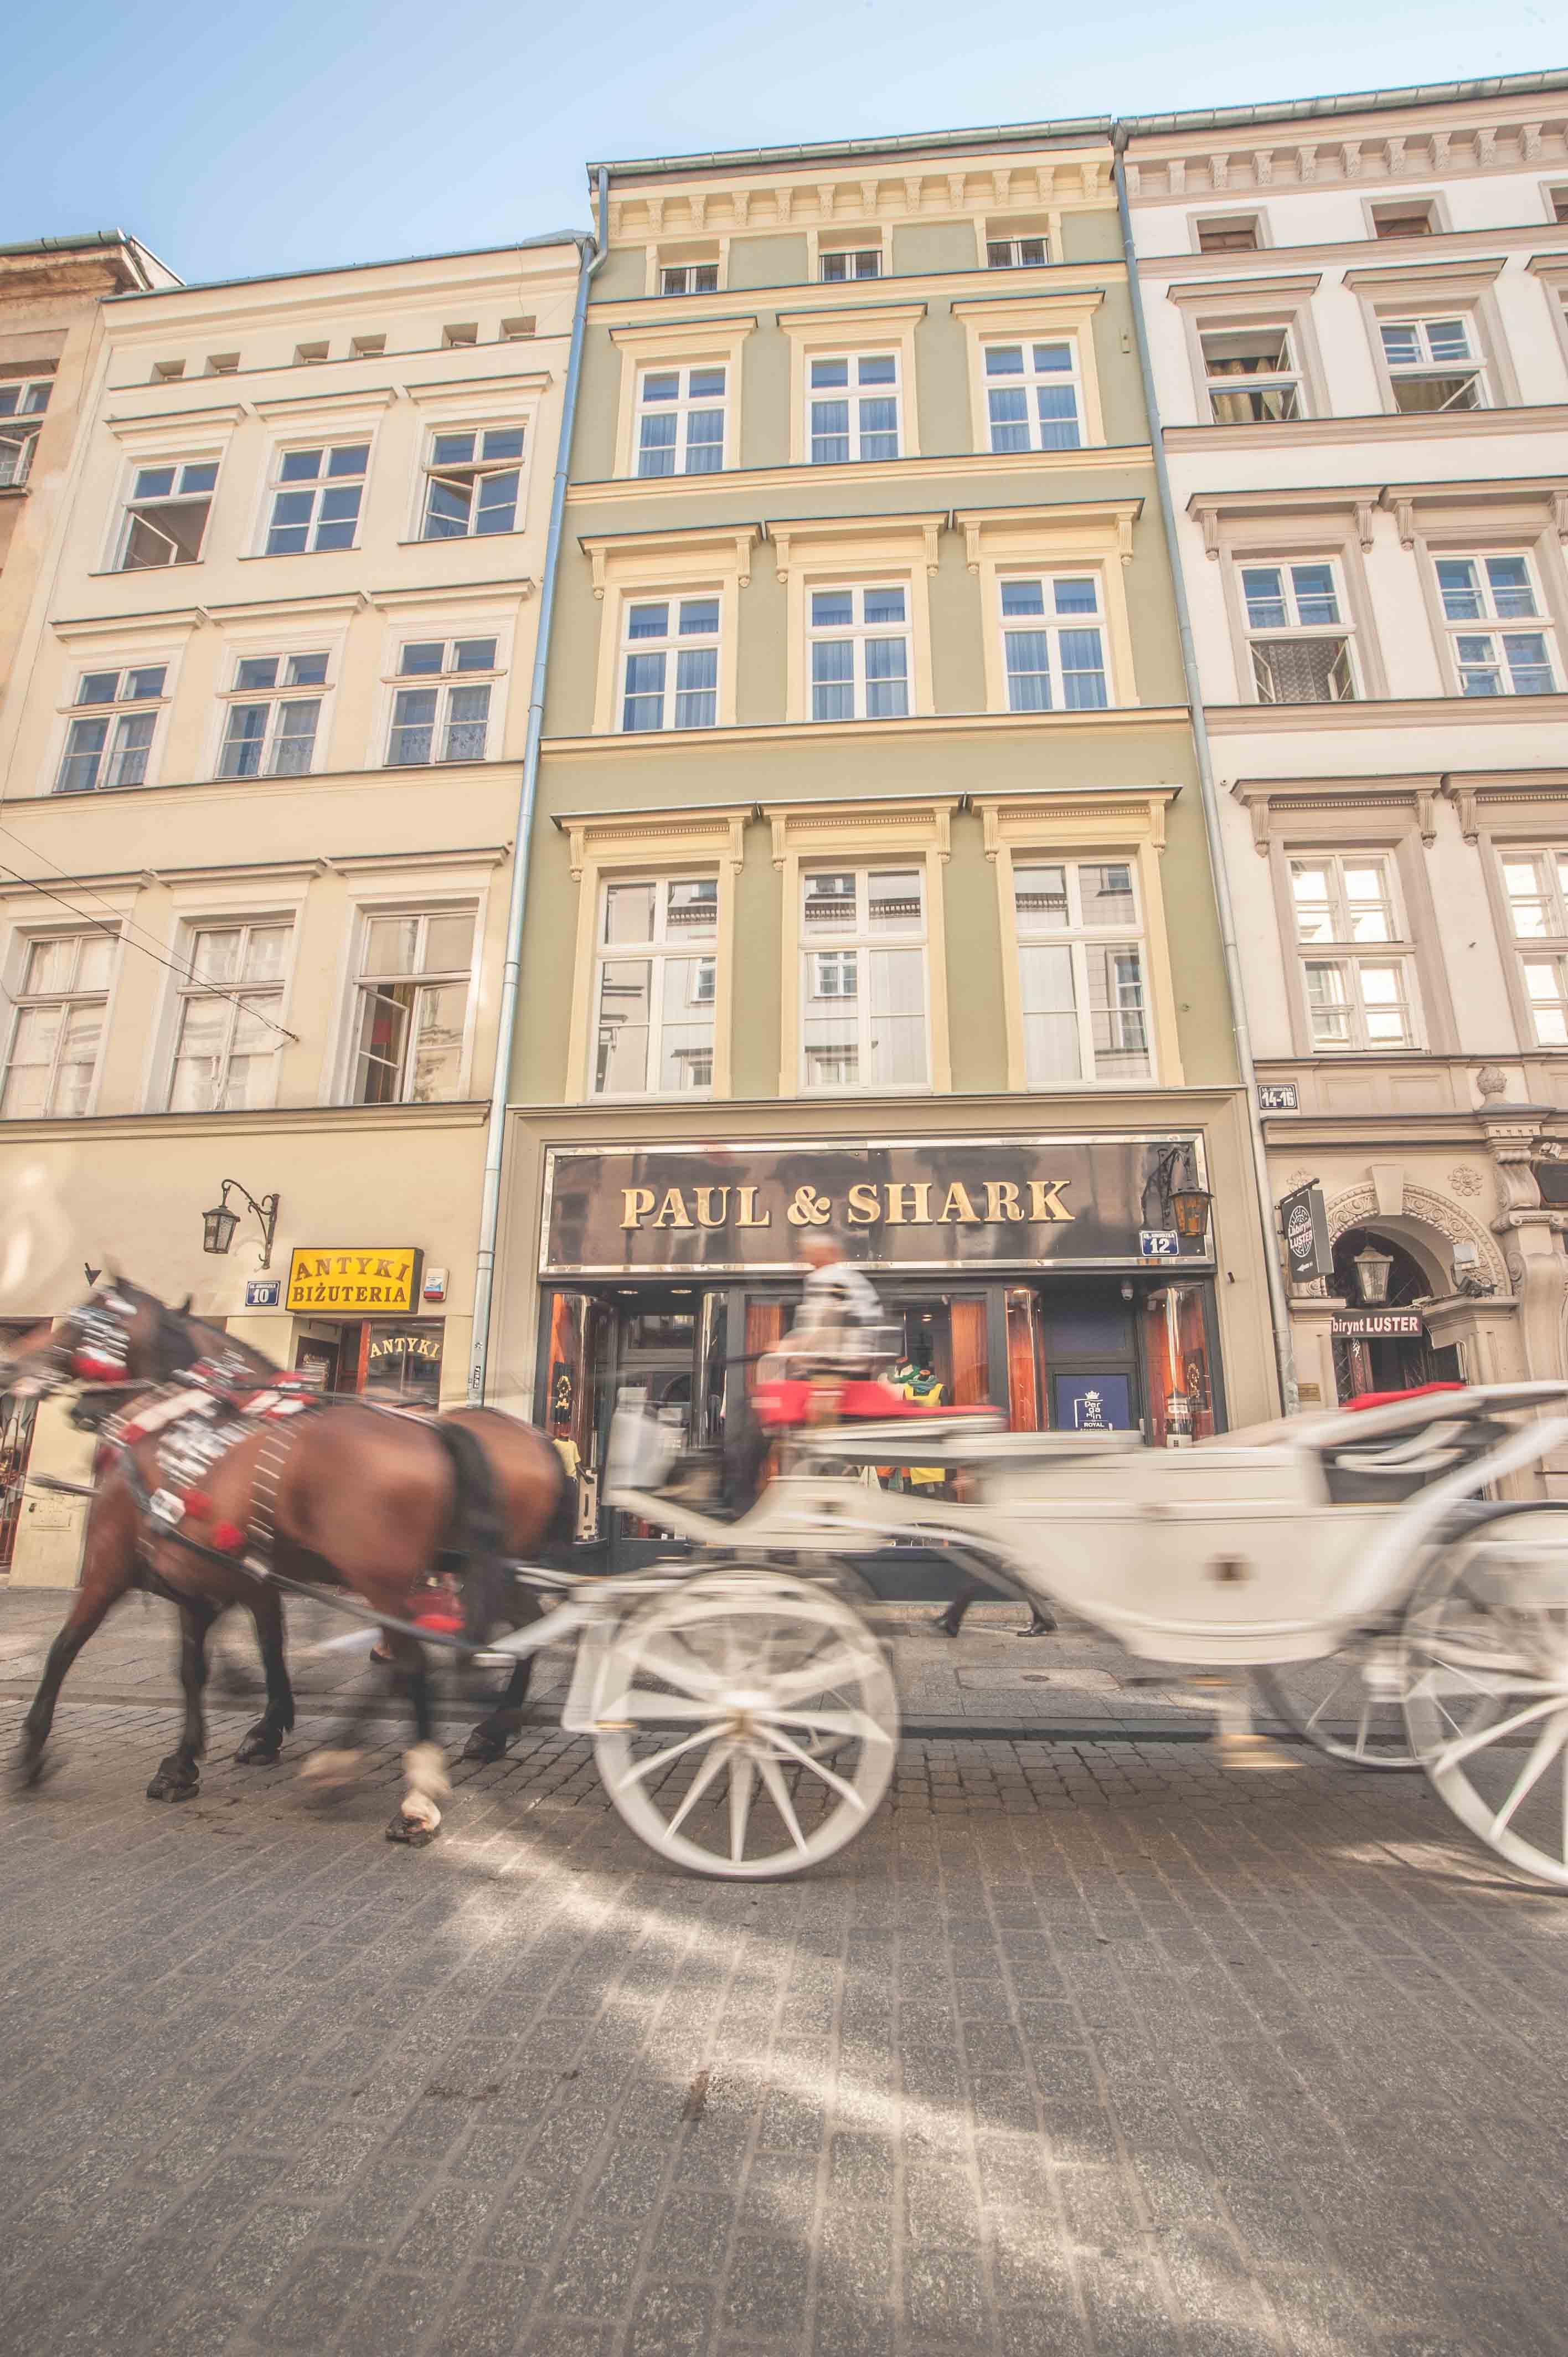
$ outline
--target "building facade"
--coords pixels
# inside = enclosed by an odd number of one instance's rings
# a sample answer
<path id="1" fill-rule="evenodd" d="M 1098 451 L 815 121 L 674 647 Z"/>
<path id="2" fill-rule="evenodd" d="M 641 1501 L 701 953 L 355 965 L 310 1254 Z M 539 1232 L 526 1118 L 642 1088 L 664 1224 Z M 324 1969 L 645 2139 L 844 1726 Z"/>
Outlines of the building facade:
<path id="1" fill-rule="evenodd" d="M 1015 1425 L 1140 1425 L 1155 1441 L 1273 1411 L 1262 1245 L 1111 173 L 1109 124 L 605 167 L 606 251 L 593 278 L 553 625 L 509 1135 L 490 1395 L 546 1425 L 578 1475 L 581 1541 L 618 1563 L 654 1536 L 602 1509 L 596 1493 L 614 1399 L 630 1386 L 679 1411 L 693 1439 L 710 1439 L 789 1310 L 802 1233 L 831 1217 L 904 1327 L 909 1380 L 924 1397 L 1007 1402 Z M 1184 1181 L 1213 1194 L 1208 1227 L 1176 1258 L 1171 1194 Z"/>
<path id="2" fill-rule="evenodd" d="M 1133 233 L 1243 956 L 1276 1201 L 1316 1179 L 1325 1195 L 1332 1271 L 1296 1284 L 1291 1318 L 1302 1402 L 1310 1406 L 1436 1376 L 1480 1380 L 1563 1373 L 1568 1135 L 1568 76 L 1140 122 L 1125 146 Z"/>
<path id="3" fill-rule="evenodd" d="M 17 633 L 16 686 L 0 716 L 6 850 L 0 869 L 0 1137 L 5 1157 L 8 1319 L 37 1319 L 81 1297 L 84 1271 L 112 1265 L 333 1387 L 433 1403 L 465 1392 L 483 1150 L 537 611 L 580 248 L 568 233 L 495 251 L 239 284 L 118 294 L 101 308 L 102 361 L 46 564 Z M 74 1578 L 81 1527 L 74 1503 L 24 1496 L 14 1577 Z M 56 1469 L 77 1447 L 46 1412 L 32 1443 L 33 1470 Z M 241 1216 L 227 1254 L 204 1251 L 204 1213 L 224 1201 Z"/>

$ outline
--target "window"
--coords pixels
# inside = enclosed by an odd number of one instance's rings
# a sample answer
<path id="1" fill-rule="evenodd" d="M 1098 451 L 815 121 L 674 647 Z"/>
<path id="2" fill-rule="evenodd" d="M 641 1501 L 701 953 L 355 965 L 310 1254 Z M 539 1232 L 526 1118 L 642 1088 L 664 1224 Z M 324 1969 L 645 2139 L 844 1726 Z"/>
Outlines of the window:
<path id="1" fill-rule="evenodd" d="M 40 415 L 48 409 L 52 387 L 52 378 L 0 381 L 0 418 Z"/>
<path id="2" fill-rule="evenodd" d="M 999 583 L 1004 662 L 1009 709 L 1015 712 L 1104 709 L 1109 704 L 1101 579 L 1091 573 L 1068 576 L 1004 576 Z"/>
<path id="3" fill-rule="evenodd" d="M 662 266 L 660 273 L 660 293 L 665 296 L 680 296 L 717 291 L 719 264 L 715 261 Z"/>
<path id="4" fill-rule="evenodd" d="M 810 359 L 809 365 L 808 428 L 811 463 L 821 464 L 897 458 L 900 450 L 897 356 L 890 352 Z"/>
<path id="5" fill-rule="evenodd" d="M 270 521 L 264 554 L 271 554 L 348 549 L 354 545 L 370 445 L 361 443 L 279 452 L 274 473 Z"/>
<path id="6" fill-rule="evenodd" d="M 1502 879 L 1512 936 L 1520 945 L 1520 973 L 1530 1021 L 1533 1045 L 1568 1048 L 1568 851 L 1559 847 L 1538 850 L 1504 850 L 1501 855 Z"/>
<path id="7" fill-rule="evenodd" d="M 478 330 L 477 322 L 447 324 L 442 331 L 442 348 L 446 349 L 469 349 L 478 347 Z"/>
<path id="8" fill-rule="evenodd" d="M 321 707 L 320 694 L 292 694 L 288 691 L 325 687 L 328 673 L 328 655 L 323 652 L 240 658 L 234 682 L 237 698 L 230 704 L 219 766 L 220 778 L 232 779 L 260 776 L 300 776 L 310 771 Z"/>
<path id="9" fill-rule="evenodd" d="M 116 936 L 113 930 L 94 930 L 82 933 L 54 936 L 27 942 L 19 986 L 14 992 L 0 1103 L 0 1117 L 41 1118 L 80 1115 L 87 1113 L 102 1037 Z"/>
<path id="10" fill-rule="evenodd" d="M 30 466 L 38 430 L 36 425 L 24 425 L 21 421 L 38 419 L 47 409 L 52 387 L 51 379 L 0 381 L 0 489 L 16 487 L 25 482 Z"/>
<path id="11" fill-rule="evenodd" d="M 464 1038 L 470 985 L 475 913 L 471 909 L 373 916 L 367 921 L 357 994 L 351 1101 L 358 1103 L 425 1103 L 454 1099 L 461 1084 Z"/>
<path id="12" fill-rule="evenodd" d="M 399 656 L 398 677 L 430 683 L 396 689 L 387 760 L 390 767 L 482 759 L 486 753 L 492 685 L 490 679 L 474 679 L 473 674 L 496 673 L 497 640 L 490 637 L 441 641 L 419 641 L 403 644 Z"/>
<path id="13" fill-rule="evenodd" d="M 984 351 L 990 447 L 993 452 L 1079 448 L 1080 442 L 1080 408 L 1076 343 L 1068 340 L 985 345 Z"/>
<path id="14" fill-rule="evenodd" d="M 807 1090 L 924 1087 L 929 1080 L 926 1004 L 925 880 L 922 868 L 817 870 L 802 876 L 802 1086 Z"/>
<path id="15" fill-rule="evenodd" d="M 1045 267 L 1049 262 L 1048 240 L 1043 236 L 988 239 L 986 245 L 986 260 L 988 268 Z"/>
<path id="16" fill-rule="evenodd" d="M 1390 861 L 1380 856 L 1347 854 L 1293 858 L 1288 865 L 1314 1051 L 1372 1051 L 1416 1045 L 1407 946 L 1400 939 Z M 1332 945 L 1335 955 L 1317 953 Z M 1390 952 L 1404 947 L 1405 956 Z"/>
<path id="17" fill-rule="evenodd" d="M 76 706 L 91 708 L 70 722 L 64 756 L 53 791 L 60 793 L 84 792 L 145 784 L 150 753 L 166 677 L 166 665 L 155 665 L 82 674 L 75 698 Z"/>
<path id="18" fill-rule="evenodd" d="M 1396 411 L 1407 414 L 1477 409 L 1484 405 L 1485 380 L 1468 321 L 1464 315 L 1379 323 Z"/>
<path id="19" fill-rule="evenodd" d="M 1437 582 L 1461 692 L 1466 696 L 1554 693 L 1558 683 L 1550 635 L 1543 630 L 1474 630 L 1475 623 L 1506 624 L 1541 618 L 1541 608 L 1528 557 L 1519 554 L 1439 557 L 1434 560 Z"/>
<path id="20" fill-rule="evenodd" d="M 1434 199 L 1405 199 L 1373 203 L 1370 209 L 1374 234 L 1379 241 L 1434 234 L 1438 227 Z"/>
<path id="21" fill-rule="evenodd" d="M 811 651 L 811 717 L 814 721 L 908 716 L 910 662 L 908 594 L 903 586 L 811 589 L 808 639 Z"/>
<path id="22" fill-rule="evenodd" d="M 882 253 L 880 245 L 819 249 L 820 277 L 822 281 L 831 283 L 879 278 L 882 274 Z"/>
<path id="23" fill-rule="evenodd" d="M 379 357 L 386 351 L 386 337 L 384 333 L 367 333 L 355 336 L 350 339 L 350 356 L 356 358 Z"/>
<path id="24" fill-rule="evenodd" d="M 206 363 L 206 374 L 214 376 L 232 374 L 240 371 L 241 355 L 237 352 L 209 354 Z"/>
<path id="25" fill-rule="evenodd" d="M 427 540 L 505 533 L 516 529 L 526 430 L 520 425 L 435 433 L 428 464 L 421 537 Z"/>
<path id="26" fill-rule="evenodd" d="M 1200 341 L 1213 421 L 1225 425 L 1290 421 L 1305 414 L 1301 379 L 1289 327 L 1282 326 L 1200 331 Z"/>
<path id="27" fill-rule="evenodd" d="M 296 365 L 312 365 L 326 362 L 329 357 L 329 345 L 327 340 L 304 342 L 295 346 L 295 361 Z"/>
<path id="28" fill-rule="evenodd" d="M 1133 862 L 1044 862 L 1015 857 L 1014 882 L 1027 1085 L 1036 1089 L 1083 1082 L 1120 1082 L 1149 1076 L 1152 1069 L 1144 952 Z"/>
<path id="29" fill-rule="evenodd" d="M 1259 250 L 1262 244 L 1260 221 L 1256 215 L 1224 215 L 1207 219 L 1199 219 L 1196 224 L 1197 249 L 1200 253 L 1210 253 Z"/>
<path id="30" fill-rule="evenodd" d="M 647 879 L 606 884 L 596 962 L 592 1094 L 706 1093 L 713 1084 L 718 890 L 716 878 Z"/>
<path id="31" fill-rule="evenodd" d="M 151 382 L 156 383 L 177 382 L 184 377 L 186 363 L 184 359 L 155 361 Z"/>
<path id="32" fill-rule="evenodd" d="M 639 374 L 637 392 L 637 473 L 643 478 L 720 471 L 724 463 L 727 371 L 723 364 L 702 363 L 685 367 L 646 369 Z"/>
<path id="33" fill-rule="evenodd" d="M 536 334 L 536 318 L 534 315 L 520 315 L 501 318 L 499 325 L 499 340 L 521 340 L 531 339 Z"/>
<path id="34" fill-rule="evenodd" d="M 168 1106 L 174 1112 L 214 1112 L 272 1104 L 275 1095 L 276 1056 L 284 1036 L 279 1020 L 292 927 L 288 923 L 273 921 L 197 928 L 191 938 L 188 974 L 179 985 L 179 1007 Z"/>
<path id="35" fill-rule="evenodd" d="M 1552 187 L 1546 192 L 1549 216 L 1557 224 L 1568 224 L 1568 185 Z"/>
<path id="36" fill-rule="evenodd" d="M 621 729 L 627 733 L 714 726 L 717 716 L 719 597 L 712 594 L 672 599 L 626 601 L 621 663 L 622 692 Z"/>
<path id="37" fill-rule="evenodd" d="M 217 461 L 193 461 L 140 467 L 135 470 L 115 569 L 134 570 L 199 562 L 218 474 Z"/>
<path id="38" fill-rule="evenodd" d="M 1330 560 L 1241 565 L 1240 580 L 1256 696 L 1262 704 L 1299 704 L 1355 699 L 1357 691 L 1335 565 Z"/>

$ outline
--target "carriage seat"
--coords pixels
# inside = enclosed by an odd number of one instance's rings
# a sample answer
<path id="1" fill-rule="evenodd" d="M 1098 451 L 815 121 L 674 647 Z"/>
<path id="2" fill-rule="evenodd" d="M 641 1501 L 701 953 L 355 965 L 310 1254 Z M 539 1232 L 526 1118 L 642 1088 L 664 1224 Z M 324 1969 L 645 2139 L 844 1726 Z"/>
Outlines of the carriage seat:
<path id="1" fill-rule="evenodd" d="M 1438 1416 L 1413 1428 L 1360 1441 L 1348 1433 L 1346 1442 L 1324 1452 L 1324 1471 L 1330 1501 L 1337 1504 L 1401 1503 L 1463 1464 L 1487 1454 L 1503 1436 L 1506 1426 L 1495 1419 L 1468 1413 L 1450 1419 Z M 1393 1405 L 1404 1399 L 1466 1391 L 1466 1385 L 1434 1382 L 1405 1390 L 1364 1394 L 1344 1405 L 1348 1415 Z"/>
<path id="2" fill-rule="evenodd" d="M 930 1420 L 954 1416 L 973 1417 L 972 1406 L 928 1406 L 910 1400 L 878 1379 L 855 1378 L 844 1381 L 830 1397 L 832 1412 L 841 1418 L 882 1421 L 899 1419 Z M 758 1423 L 768 1430 L 793 1429 L 812 1421 L 812 1410 L 823 1402 L 820 1386 L 808 1378 L 781 1378 L 757 1383 L 750 1404 Z"/>

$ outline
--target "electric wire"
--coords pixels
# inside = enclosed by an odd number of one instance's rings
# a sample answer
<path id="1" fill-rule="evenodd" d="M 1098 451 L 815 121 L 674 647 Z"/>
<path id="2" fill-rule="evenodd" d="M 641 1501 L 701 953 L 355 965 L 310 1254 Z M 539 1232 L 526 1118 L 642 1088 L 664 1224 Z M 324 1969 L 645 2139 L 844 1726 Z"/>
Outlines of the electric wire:
<path id="1" fill-rule="evenodd" d="M 111 911 L 112 922 L 83 909 L 36 877 L 28 877 L 0 861 L 0 873 L 54 901 L 84 923 L 146 956 L 185 980 L 190 981 L 210 995 L 220 996 L 295 1045 L 299 1037 L 274 1020 L 252 1002 L 198 971 L 195 965 L 166 957 L 162 952 L 129 937 L 129 932 L 145 930 L 113 910 L 112 902 L 101 902 Z M 23 842 L 8 829 L 0 825 L 0 833 L 12 842 Z M 89 886 L 78 887 L 91 898 L 100 898 Z M 64 881 L 72 881 L 65 870 L 56 869 Z M 48 857 L 30 845 L 23 845 L 39 857 Z"/>

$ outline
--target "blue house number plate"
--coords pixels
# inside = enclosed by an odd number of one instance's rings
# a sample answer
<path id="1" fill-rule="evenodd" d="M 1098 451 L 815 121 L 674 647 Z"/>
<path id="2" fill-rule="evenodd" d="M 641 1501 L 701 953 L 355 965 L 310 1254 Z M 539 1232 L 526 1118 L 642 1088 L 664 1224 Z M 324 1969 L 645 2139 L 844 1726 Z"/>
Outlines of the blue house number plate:
<path id="1" fill-rule="evenodd" d="M 1175 1231 L 1144 1229 L 1140 1231 L 1139 1239 L 1140 1255 L 1145 1259 L 1160 1259 L 1177 1256 L 1179 1239 Z"/>

